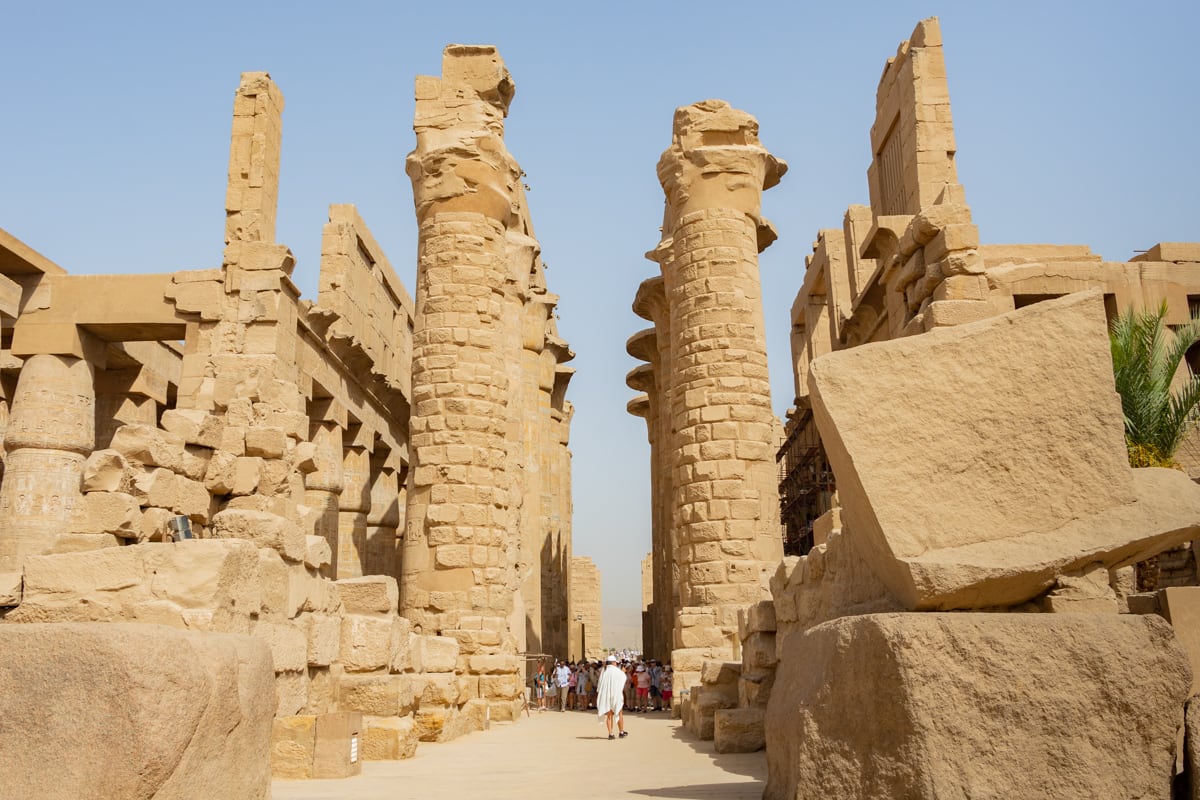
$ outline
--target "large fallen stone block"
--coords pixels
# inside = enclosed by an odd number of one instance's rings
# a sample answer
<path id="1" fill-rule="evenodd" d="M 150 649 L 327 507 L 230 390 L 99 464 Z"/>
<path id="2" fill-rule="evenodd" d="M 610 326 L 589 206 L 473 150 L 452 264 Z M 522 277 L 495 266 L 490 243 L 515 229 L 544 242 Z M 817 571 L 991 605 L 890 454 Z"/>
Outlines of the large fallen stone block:
<path id="1" fill-rule="evenodd" d="M 262 605 L 258 550 L 251 542 L 236 540 L 189 540 L 177 543 L 151 543 L 75 553 L 31 557 L 26 560 L 21 605 L 6 617 L 14 622 L 112 622 L 135 621 L 226 632 L 249 633 L 249 615 L 258 613 Z"/>
<path id="2" fill-rule="evenodd" d="M 760 751 L 765 747 L 764 709 L 759 707 L 716 710 L 714 717 L 714 749 L 719 753 L 746 753 Z"/>
<path id="3" fill-rule="evenodd" d="M 924 613 L 867 615 L 835 619 L 787 640 L 765 719 L 769 778 L 764 800 L 835 797 L 843 800 L 892 797 L 913 800 L 978 797 L 1169 798 L 1176 738 L 1192 679 L 1186 656 L 1164 619 L 1129 615 Z"/>
<path id="4" fill-rule="evenodd" d="M 61 800 L 65 798 L 141 798 L 157 800 L 197 800 L 208 797 L 269 798 L 270 767 L 269 752 L 275 703 L 271 657 L 264 642 L 242 636 L 193 632 L 142 624 L 3 624 L 0 633 L 0 796 L 25 800 Z"/>
<path id="5" fill-rule="evenodd" d="M 1057 575 L 1079 571 L 1095 562 L 1111 567 L 1138 560 L 1200 535 L 1200 489 L 1179 471 L 1128 468 L 1120 403 L 1116 394 L 1100 292 L 1090 290 L 978 322 L 832 353 L 814 360 L 809 380 L 816 422 L 837 479 L 846 527 L 865 559 L 906 608 L 946 610 L 1018 605 L 1049 589 Z M 903 456 L 881 443 L 904 442 Z"/>

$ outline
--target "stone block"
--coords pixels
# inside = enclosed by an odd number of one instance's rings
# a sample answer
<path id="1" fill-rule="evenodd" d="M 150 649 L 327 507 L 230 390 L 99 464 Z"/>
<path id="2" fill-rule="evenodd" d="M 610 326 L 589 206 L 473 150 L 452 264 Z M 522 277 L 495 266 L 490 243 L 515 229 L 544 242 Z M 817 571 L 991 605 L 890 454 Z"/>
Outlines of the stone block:
<path id="1" fill-rule="evenodd" d="M 412 676 L 413 695 L 419 707 L 457 705 L 459 697 L 459 687 L 457 678 L 454 673 L 425 673 Z"/>
<path id="2" fill-rule="evenodd" d="M 420 651 L 419 662 L 423 671 L 429 673 L 452 672 L 456 669 L 459 652 L 458 641 L 452 637 L 421 635 L 412 643 Z"/>
<path id="3" fill-rule="evenodd" d="M 412 655 L 410 650 L 413 639 L 411 633 L 412 623 L 406 618 L 398 617 L 393 625 L 392 637 L 390 645 L 389 661 L 388 665 L 389 671 L 395 673 L 404 672 L 412 670 Z"/>
<path id="4" fill-rule="evenodd" d="M 739 611 L 739 636 L 743 639 L 757 632 L 773 632 L 778 628 L 774 601 L 764 600 L 749 606 Z"/>
<path id="5" fill-rule="evenodd" d="M 451 706 L 424 706 L 417 709 L 413 714 L 414 730 L 419 742 L 435 742 L 440 741 L 440 737 L 444 728 L 456 713 L 456 709 Z"/>
<path id="6" fill-rule="evenodd" d="M 323 536 L 313 535 L 305 535 L 305 542 L 306 550 L 304 558 L 305 565 L 315 570 L 331 565 L 332 550 L 328 542 Z"/>
<path id="7" fill-rule="evenodd" d="M 206 796 L 265 800 L 270 797 L 270 744 L 275 702 L 269 653 L 265 644 L 250 637 L 179 630 L 144 624 L 0 624 L 0 687 L 0 773 L 4 778 L 0 794 L 14 798 L 188 798 L 202 786 Z"/>
<path id="8" fill-rule="evenodd" d="M 474 674 L 492 674 L 515 673 L 520 672 L 523 666 L 523 659 L 518 656 L 511 656 L 499 654 L 471 655 L 467 660 L 468 671 Z"/>
<path id="9" fill-rule="evenodd" d="M 776 645 L 776 637 L 774 633 L 753 633 L 742 642 L 742 663 L 745 669 L 754 669 L 759 671 L 774 668 L 777 662 Z"/>
<path id="10" fill-rule="evenodd" d="M 792 800 L 800 790 L 805 796 L 845 798 L 1043 797 L 1168 798 L 1174 769 L 1175 738 L 1192 679 L 1185 655 L 1165 621 L 1153 616 L 1018 614 L 868 614 L 832 620 L 788 639 L 766 715 L 768 778 L 765 800 Z"/>
<path id="11" fill-rule="evenodd" d="M 484 730 L 488 728 L 488 714 L 489 704 L 487 700 L 481 699 L 472 699 L 463 704 L 455 713 L 449 716 L 438 737 L 438 742 L 448 742 L 470 733 Z"/>
<path id="12" fill-rule="evenodd" d="M 402 624 L 398 617 L 381 617 L 356 614 L 347 614 L 342 618 L 340 657 L 341 662 L 347 672 L 368 672 L 386 668 L 389 664 L 393 648 L 393 640 L 402 634 Z"/>
<path id="13" fill-rule="evenodd" d="M 251 635 L 266 642 L 271 652 L 275 672 L 303 672 L 307 666 L 307 638 L 305 630 L 291 622 L 277 622 L 266 620 L 258 620 L 253 626 Z"/>
<path id="14" fill-rule="evenodd" d="M 79 533 L 107 533 L 123 538 L 138 538 L 141 533 L 142 513 L 138 499 L 132 495 L 113 491 L 89 492 L 83 496 L 80 506 L 80 513 L 77 525 Z"/>
<path id="15" fill-rule="evenodd" d="M 328 666 L 338 659 L 341 639 L 341 617 L 319 613 L 305 613 L 300 620 L 306 625 L 307 643 L 307 660 L 309 666 Z"/>
<path id="16" fill-rule="evenodd" d="M 363 745 L 363 760 L 399 760 L 411 758 L 415 755 L 418 744 L 416 727 L 412 717 L 377 717 L 369 716 L 363 718 L 366 729 Z"/>
<path id="17" fill-rule="evenodd" d="M 95 492 L 128 492 L 132 484 L 133 470 L 126 458 L 118 451 L 109 449 L 95 451 L 89 455 L 84 464 L 82 484 L 82 491 L 86 493 Z"/>
<path id="18" fill-rule="evenodd" d="M 315 745 L 316 715 L 296 715 L 275 718 L 271 734 L 271 773 L 274 778 L 293 780 L 311 779 Z"/>
<path id="19" fill-rule="evenodd" d="M 398 583 L 392 576 L 372 575 L 363 577 L 350 578 L 337 581 L 339 592 L 347 612 L 351 613 L 366 614 L 375 613 L 396 614 L 399 597 Z"/>
<path id="20" fill-rule="evenodd" d="M 338 710 L 353 711 L 382 716 L 395 716 L 410 713 L 414 708 L 414 693 L 412 676 L 379 674 L 362 675 L 346 674 L 338 678 L 337 701 Z"/>
<path id="21" fill-rule="evenodd" d="M 342 778 L 361 774 L 362 722 L 362 714 L 355 712 L 331 712 L 317 717 L 312 778 Z"/>
<path id="22" fill-rule="evenodd" d="M 256 426 L 246 429 L 244 443 L 244 451 L 246 456 L 256 456 L 269 459 L 280 459 L 286 454 L 287 436 L 281 428 L 263 427 Z"/>
<path id="23" fill-rule="evenodd" d="M 719 753 L 751 753 L 765 748 L 765 709 L 753 707 L 717 710 L 714 715 L 714 749 Z"/>
<path id="24" fill-rule="evenodd" d="M 701 669 L 701 682 L 705 685 L 735 686 L 742 670 L 741 662 L 705 660 Z"/>
<path id="25" fill-rule="evenodd" d="M 292 619 L 298 614 L 305 601 L 306 583 L 297 579 L 294 571 L 299 568 L 301 578 L 307 578 L 302 565 L 288 565 L 277 552 L 270 548 L 260 548 L 258 552 L 259 558 L 259 580 L 262 593 L 262 613 L 286 619 Z"/>
<path id="26" fill-rule="evenodd" d="M 1103 305 L 1096 290 L 1037 304 L 977 323 L 828 354 L 814 360 L 809 381 L 816 421 L 837 479 L 845 522 L 865 560 L 906 609 L 963 609 L 1019 605 L 1050 589 L 1056 577 L 1098 562 L 1108 567 L 1145 557 L 1200 535 L 1200 489 L 1178 471 L 1128 468 L 1120 403 L 1115 393 Z M 899 459 L 879 441 L 905 440 L 905 458 Z M 936 492 L 914 492 L 914 486 L 938 487 Z"/>
<path id="27" fill-rule="evenodd" d="M 216 448 L 220 447 L 225 425 L 223 418 L 198 409 L 170 409 L 162 413 L 160 423 L 164 429 L 180 439 L 187 445 L 196 445 L 208 448 Z"/>
<path id="28" fill-rule="evenodd" d="M 275 690 L 277 705 L 276 714 L 287 716 L 298 714 L 305 710 L 308 704 L 308 695 L 309 681 L 307 671 L 294 671 L 280 672 L 276 671 Z"/>
<path id="29" fill-rule="evenodd" d="M 129 462 L 148 467 L 160 467 L 175 471 L 181 471 L 184 444 L 183 440 L 174 434 L 147 425 L 127 424 L 118 428 L 114 433 L 109 449 L 117 451 Z"/>
<path id="30" fill-rule="evenodd" d="M 212 521 L 212 534 L 218 538 L 236 538 L 250 541 L 261 547 L 269 547 L 276 550 L 285 559 L 292 562 L 303 562 L 307 552 L 307 544 L 304 532 L 299 526 L 287 518 L 268 512 L 248 509 L 226 508 L 214 514 Z"/>
<path id="31" fill-rule="evenodd" d="M 176 476 L 175 485 L 176 495 L 174 505 L 169 508 L 176 514 L 186 516 L 192 521 L 203 525 L 210 523 L 210 513 L 213 505 L 211 496 L 202 482 L 188 479 L 181 476 Z"/>
<path id="32" fill-rule="evenodd" d="M 1187 655 L 1193 674 L 1193 681 L 1189 695 L 1194 695 L 1200 692 L 1200 586 L 1173 587 L 1158 591 L 1158 597 L 1163 616 L 1171 623 L 1177 640 Z"/>
<path id="33" fill-rule="evenodd" d="M 175 626 L 249 633 L 249 615 L 258 613 L 262 606 L 258 551 L 253 544 L 238 540 L 209 540 L 174 543 L 150 543 L 86 552 L 27 558 L 25 564 L 24 587 L 21 606 L 8 614 L 7 621 L 18 622 L 150 621 Z"/>

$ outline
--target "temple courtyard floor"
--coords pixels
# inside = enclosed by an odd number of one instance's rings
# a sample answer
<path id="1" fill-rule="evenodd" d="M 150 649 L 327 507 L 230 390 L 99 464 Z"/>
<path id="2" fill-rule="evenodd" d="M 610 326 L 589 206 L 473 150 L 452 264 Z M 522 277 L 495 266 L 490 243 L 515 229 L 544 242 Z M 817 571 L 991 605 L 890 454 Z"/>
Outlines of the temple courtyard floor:
<path id="1" fill-rule="evenodd" d="M 427 800 L 438 797 L 475 798 L 482 800 L 526 800 L 537 797 L 571 800 L 578 798 L 677 798 L 693 800 L 759 800 L 766 780 L 766 753 L 716 754 L 711 741 L 700 741 L 664 713 L 626 715 L 627 738 L 610 741 L 593 711 L 537 712 L 515 724 L 493 724 L 490 731 L 475 733 L 446 744 L 421 744 L 412 760 L 364 763 L 361 775 L 341 780 L 273 781 L 273 800 Z"/>

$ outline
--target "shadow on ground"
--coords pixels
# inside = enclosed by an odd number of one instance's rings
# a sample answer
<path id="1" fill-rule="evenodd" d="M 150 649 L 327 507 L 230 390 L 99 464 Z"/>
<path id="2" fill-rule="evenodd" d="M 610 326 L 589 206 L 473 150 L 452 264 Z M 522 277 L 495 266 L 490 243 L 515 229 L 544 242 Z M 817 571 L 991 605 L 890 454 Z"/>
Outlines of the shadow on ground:
<path id="1" fill-rule="evenodd" d="M 699 739 L 680 723 L 672 726 L 672 736 L 686 744 L 694 750 L 709 757 L 719 768 L 728 773 L 746 775 L 759 781 L 766 774 L 765 763 L 765 750 L 754 753 L 720 754 L 715 752 L 713 742 Z"/>
<path id="2" fill-rule="evenodd" d="M 763 788 L 761 782 L 755 781 L 734 783 L 718 783 L 647 789 L 631 790 L 632 794 L 650 797 L 669 798 L 680 798 L 686 800 L 697 800 L 701 798 L 728 798 L 732 800 L 736 798 L 760 798 Z"/>

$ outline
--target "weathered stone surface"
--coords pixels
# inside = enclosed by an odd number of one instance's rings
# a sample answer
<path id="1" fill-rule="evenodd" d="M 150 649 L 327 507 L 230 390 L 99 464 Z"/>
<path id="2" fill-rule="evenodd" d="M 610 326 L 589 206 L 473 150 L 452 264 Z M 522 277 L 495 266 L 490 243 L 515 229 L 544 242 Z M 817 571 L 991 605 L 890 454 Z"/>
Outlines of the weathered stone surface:
<path id="1" fill-rule="evenodd" d="M 213 535 L 219 538 L 238 538 L 254 542 L 260 546 L 273 548 L 289 561 L 300 562 L 306 558 L 307 546 L 304 532 L 298 525 L 284 517 L 269 512 L 227 508 L 214 514 L 212 521 Z"/>
<path id="2" fill-rule="evenodd" d="M 459 684 L 457 676 L 453 673 L 426 673 L 412 676 L 413 693 L 419 707 L 444 706 L 458 705 L 459 698 Z"/>
<path id="3" fill-rule="evenodd" d="M 100 622 L 138 621 L 209 630 L 249 633 L 248 615 L 257 613 L 262 606 L 258 550 L 252 543 L 238 540 L 192 540 L 178 543 L 151 543 L 79 553 L 72 553 L 32 558 L 26 561 L 22 604 L 7 617 L 8 621 L 31 622 L 95 621 Z"/>
<path id="4" fill-rule="evenodd" d="M 420 742 L 439 742 L 443 730 L 458 712 L 453 706 L 423 706 L 416 710 L 413 716 L 414 728 L 417 737 Z"/>
<path id="5" fill-rule="evenodd" d="M 717 753 L 746 753 L 758 751 L 765 747 L 765 729 L 764 725 L 765 709 L 757 707 L 718 709 L 714 715 L 714 747 Z"/>
<path id="6" fill-rule="evenodd" d="M 269 652 L 264 644 L 248 637 L 190 632 L 148 625 L 9 625 L 0 625 L 0 756 L 1 794 L 25 800 L 55 800 L 86 797 L 192 800 L 201 786 L 206 797 L 269 798 L 271 728 L 275 701 Z"/>
<path id="7" fill-rule="evenodd" d="M 282 716 L 287 716 L 299 714 L 308 706 L 308 697 L 309 679 L 306 671 L 281 671 L 277 669 L 274 685 L 277 705 L 276 713 Z"/>
<path id="8" fill-rule="evenodd" d="M 423 635 L 417 640 L 420 651 L 420 662 L 422 670 L 429 673 L 454 672 L 459 654 L 459 644 L 453 637 Z"/>
<path id="9" fill-rule="evenodd" d="M 485 730 L 488 726 L 488 713 L 489 703 L 486 699 L 477 698 L 466 702 L 445 723 L 439 735 L 438 742 L 448 742 L 470 733 Z"/>
<path id="10" fill-rule="evenodd" d="M 399 596 L 398 584 L 393 576 L 373 575 L 362 577 L 343 579 L 336 582 L 347 612 L 364 614 L 375 613 L 396 613 Z"/>
<path id="11" fill-rule="evenodd" d="M 342 618 L 340 660 L 348 672 L 368 672 L 388 667 L 395 651 L 399 646 L 399 638 L 408 636 L 407 622 L 397 617 L 381 617 L 356 614 L 347 614 Z"/>
<path id="12" fill-rule="evenodd" d="M 1159 592 L 1160 604 L 1164 616 L 1171 624 L 1177 640 L 1186 653 L 1193 672 L 1193 682 L 1189 694 L 1194 695 L 1200 692 L 1200 587 L 1188 586 L 1167 588 Z"/>
<path id="13" fill-rule="evenodd" d="M 311 778 L 316 735 L 316 715 L 307 714 L 293 716 L 275 717 L 272 727 L 270 757 L 272 777 L 296 780 Z"/>
<path id="14" fill-rule="evenodd" d="M 307 657 L 309 666 L 328 666 L 338 658 L 341 638 L 341 620 L 338 616 L 318 613 L 305 613 L 301 618 L 307 627 Z"/>
<path id="15" fill-rule="evenodd" d="M 307 639 L 304 628 L 294 622 L 283 622 L 260 619 L 253 624 L 252 635 L 265 641 L 270 646 L 275 672 L 300 672 L 307 668 Z"/>
<path id="16" fill-rule="evenodd" d="M 1186 657 L 1166 622 L 1155 617 L 1078 614 L 928 614 L 845 616 L 788 639 L 765 719 L 769 776 L 765 800 L 804 797 L 870 798 L 1023 797 L 1170 797 L 1176 733 L 1192 678 Z"/>
<path id="17" fill-rule="evenodd" d="M 184 444 L 182 439 L 167 431 L 144 425 L 122 425 L 114 435 L 109 447 L 122 455 L 127 461 L 145 466 L 155 466 L 177 471 L 181 469 Z"/>
<path id="18" fill-rule="evenodd" d="M 110 449 L 96 451 L 89 455 L 84 464 L 82 492 L 127 492 L 132 484 L 133 473 L 127 460 L 120 452 Z"/>
<path id="19" fill-rule="evenodd" d="M 412 758 L 416 753 L 418 742 L 416 727 L 412 717 L 379 717 L 369 716 L 364 718 L 366 730 L 362 757 L 366 760 L 398 760 Z"/>
<path id="20" fill-rule="evenodd" d="M 1100 293 L 1091 291 L 1037 304 L 981 322 L 828 354 L 814 361 L 809 381 L 815 416 L 836 475 L 847 527 L 871 567 L 908 608 L 945 609 L 1016 605 L 1048 589 L 1056 576 L 1099 562 L 1109 567 L 1136 560 L 1200 535 L 1200 489 L 1175 470 L 1129 470 L 1124 444 L 1121 408 L 1115 392 Z M 907 443 L 903 459 L 877 443 L 896 440 Z"/>
<path id="21" fill-rule="evenodd" d="M 332 552 L 330 545 L 324 537 L 313 535 L 305 535 L 306 550 L 304 560 L 307 566 L 318 570 L 331 564 Z"/>
<path id="22" fill-rule="evenodd" d="M 415 707 L 413 685 L 413 676 L 380 674 L 360 675 L 347 674 L 339 677 L 337 704 L 340 710 L 354 711 L 381 716 L 395 716 L 409 714 Z"/>

